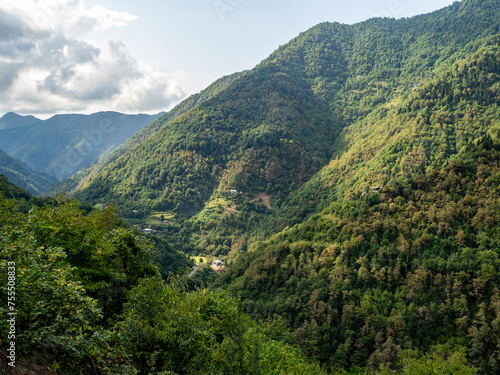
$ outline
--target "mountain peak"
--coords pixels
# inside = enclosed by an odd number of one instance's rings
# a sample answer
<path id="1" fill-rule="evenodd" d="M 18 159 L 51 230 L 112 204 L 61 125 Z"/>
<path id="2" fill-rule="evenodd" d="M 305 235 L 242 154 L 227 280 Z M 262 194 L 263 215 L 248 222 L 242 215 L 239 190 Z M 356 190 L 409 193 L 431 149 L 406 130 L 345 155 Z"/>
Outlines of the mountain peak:
<path id="1" fill-rule="evenodd" d="M 31 115 L 25 116 L 12 112 L 9 112 L 0 118 L 0 129 L 12 129 L 18 127 L 27 126 L 38 122 L 43 121 Z"/>

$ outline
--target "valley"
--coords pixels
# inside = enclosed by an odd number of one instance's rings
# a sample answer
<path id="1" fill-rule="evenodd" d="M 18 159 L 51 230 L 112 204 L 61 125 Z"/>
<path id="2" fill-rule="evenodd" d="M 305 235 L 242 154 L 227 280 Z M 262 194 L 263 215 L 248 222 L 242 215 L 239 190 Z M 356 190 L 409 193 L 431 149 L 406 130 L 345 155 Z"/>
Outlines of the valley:
<path id="1" fill-rule="evenodd" d="M 320 23 L 280 47 L 252 69 L 223 77 L 141 128 L 118 148 L 108 149 L 94 162 L 56 184 L 45 197 L 34 197 L 12 184 L 14 178 L 0 178 L 1 268 L 14 257 L 20 271 L 19 293 L 27 301 L 20 309 L 20 336 L 29 343 L 19 348 L 25 358 L 33 360 L 30 345 L 41 351 L 54 347 L 58 352 L 51 363 L 54 373 L 75 374 L 94 367 L 103 374 L 460 374 L 497 374 L 500 367 L 500 3 L 495 0 L 462 0 L 435 12 L 408 18 L 374 18 L 354 24 Z M 33 313 L 36 305 L 44 314 Z"/>

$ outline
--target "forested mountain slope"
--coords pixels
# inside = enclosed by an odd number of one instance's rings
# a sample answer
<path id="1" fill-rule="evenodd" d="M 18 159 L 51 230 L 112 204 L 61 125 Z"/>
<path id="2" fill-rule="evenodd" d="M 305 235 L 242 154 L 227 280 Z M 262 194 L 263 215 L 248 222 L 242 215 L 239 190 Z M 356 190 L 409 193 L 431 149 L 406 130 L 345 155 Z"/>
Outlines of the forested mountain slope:
<path id="1" fill-rule="evenodd" d="M 78 173 L 67 178 L 52 188 L 47 194 L 55 195 L 63 191 L 71 195 L 86 184 L 101 171 L 103 167 L 111 163 L 138 144 L 148 138 L 160 128 L 199 104 L 212 97 L 225 88 L 236 79 L 244 73 L 236 73 L 221 78 L 199 93 L 193 95 L 183 101 L 167 113 L 160 116 L 135 134 L 125 142 L 123 146 L 113 152 L 102 160 L 91 165 L 85 168 Z"/>
<path id="2" fill-rule="evenodd" d="M 324 207 L 333 201 L 355 194 L 369 191 L 371 186 L 378 185 L 382 186 L 425 171 L 430 168 L 438 168 L 461 151 L 466 145 L 490 132 L 495 135 L 500 127 L 499 119 L 500 115 L 500 36 L 494 36 L 486 39 L 477 51 L 469 53 L 432 79 L 416 87 L 408 94 L 377 108 L 361 120 L 346 128 L 336 140 L 333 160 L 316 176 L 294 193 L 293 197 L 284 205 L 280 213 L 283 218 L 289 218 L 291 223 L 299 222 L 308 214 Z"/>
<path id="3" fill-rule="evenodd" d="M 236 259 L 213 285 L 240 299 L 247 313 L 259 319 L 278 318 L 286 321 L 305 353 L 332 373 L 357 366 L 372 372 L 432 373 L 493 374 L 500 372 L 500 290 L 499 286 L 500 170 L 500 2 L 491 0 L 463 0 L 436 12 L 408 19 L 374 19 L 354 25 L 323 23 L 307 31 L 279 49 L 253 69 L 226 81 L 205 100 L 186 103 L 157 123 L 83 182 L 76 196 L 92 204 L 115 202 L 122 214 L 132 220 L 151 220 L 151 215 L 169 215 L 168 226 L 158 225 L 159 233 L 181 250 L 218 256 L 231 255 Z M 155 284 L 146 282 L 138 287 L 130 306 L 149 306 L 144 291 L 156 290 Z M 132 352 L 148 352 L 139 345 Z M 152 307 L 165 311 L 162 302 Z M 223 346 L 229 354 L 236 346 Z M 138 353 L 134 361 L 147 361 Z M 123 316 L 130 325 L 134 317 Z"/>
<path id="4" fill-rule="evenodd" d="M 78 196 L 90 200 L 100 199 L 115 200 L 122 207 L 127 207 L 130 211 L 137 207 L 143 210 L 173 210 L 177 213 L 190 216 L 200 210 L 220 184 L 248 192 L 270 188 L 271 192 L 289 191 L 292 183 L 297 186 L 311 177 L 314 172 L 329 159 L 331 152 L 329 147 L 341 126 L 324 114 L 329 112 L 326 104 L 316 100 L 314 95 L 304 81 L 281 72 L 273 66 L 265 66 L 246 74 L 217 95 L 165 126 L 114 162 L 104 168 Z M 280 176 L 272 173 L 273 168 L 284 169 Z M 284 181 L 271 184 L 278 177 Z"/>
<path id="5" fill-rule="evenodd" d="M 454 127 L 452 122 L 479 120 L 491 116 L 482 112 L 495 111 L 493 98 L 496 94 L 495 39 L 488 39 L 499 30 L 500 3 L 489 0 L 466 0 L 429 14 L 406 19 L 374 19 L 353 25 L 324 23 L 310 29 L 279 49 L 255 68 L 238 77 L 211 97 L 172 121 L 159 123 L 136 144 L 84 182 L 76 196 L 93 203 L 115 202 L 124 215 L 130 217 L 145 217 L 152 211 L 168 212 L 177 218 L 182 235 L 170 239 L 191 252 L 208 250 L 216 255 L 252 247 L 253 238 L 261 238 L 301 221 L 337 199 L 365 190 L 373 184 L 386 184 L 433 166 L 437 167 L 457 152 L 467 141 L 485 134 L 486 129 L 478 125 Z M 466 91 L 476 89 L 476 82 L 485 82 L 490 100 Z M 269 199 L 271 210 L 258 203 L 259 198 Z M 489 62 L 483 62 L 477 53 L 491 54 Z M 483 107 L 478 114 L 472 114 L 477 102 Z M 485 64 L 493 64 L 487 73 L 481 73 Z M 229 190 L 243 192 L 234 197 Z M 450 103 L 449 90 L 456 96 Z M 460 109 L 453 116 L 452 105 Z M 467 62 L 473 55 L 474 63 Z"/>
<path id="6" fill-rule="evenodd" d="M 292 345 L 294 341 L 282 322 L 275 320 L 263 324 L 252 320 L 242 312 L 238 302 L 222 294 L 209 293 L 205 290 L 190 291 L 187 285 L 191 282 L 182 273 L 188 259 L 171 249 L 159 249 L 157 240 L 152 242 L 128 228 L 118 217 L 111 206 L 103 212 L 73 202 L 50 198 L 35 198 L 0 176 L 0 274 L 9 281 L 0 290 L 1 301 L 0 313 L 11 318 L 0 321 L 0 348 L 5 355 L 0 356 L 0 367 L 3 373 L 10 373 L 10 366 L 25 373 L 39 372 L 65 375 L 86 373 L 99 374 L 236 374 L 291 373 L 326 374 L 318 365 L 309 363 L 298 349 Z M 163 257 L 173 275 L 162 279 L 156 260 L 160 252 Z"/>
<path id="7" fill-rule="evenodd" d="M 499 178 L 500 142 L 487 135 L 467 146 L 460 156 L 439 169 L 434 169 L 385 187 L 382 193 L 370 193 L 334 203 L 302 224 L 284 231 L 258 246 L 255 251 L 242 254 L 235 263 L 216 283 L 242 300 L 248 312 L 261 319 L 278 314 L 288 321 L 301 345 L 311 357 L 321 361 L 326 367 L 363 365 L 375 371 L 381 365 L 398 368 L 398 356 L 403 350 L 434 351 L 445 357 L 464 348 L 470 362 L 480 368 L 482 374 L 498 374 L 500 298 L 499 280 L 500 200 Z"/>
<path id="8" fill-rule="evenodd" d="M 333 160 L 287 201 L 276 215 L 286 224 L 301 223 L 258 245 L 256 251 L 244 253 L 216 283 L 242 299 L 248 312 L 262 318 L 277 314 L 288 320 L 296 336 L 310 356 L 319 360 L 328 368 L 349 367 L 362 364 L 372 370 L 387 366 L 397 369 L 403 362 L 400 357 L 409 350 L 439 353 L 444 358 L 463 349 L 470 363 L 486 374 L 498 373 L 499 304 L 498 264 L 500 211 L 498 174 L 500 117 L 500 36 L 482 39 L 479 49 L 470 47 L 445 69 L 441 67 L 434 77 L 413 88 L 408 94 L 377 108 L 361 120 L 346 128 L 337 139 Z M 383 186 L 382 193 L 371 192 L 374 185 Z M 305 217 L 321 208 L 325 209 L 303 222 Z M 269 217 L 262 225 L 271 225 L 276 222 Z"/>

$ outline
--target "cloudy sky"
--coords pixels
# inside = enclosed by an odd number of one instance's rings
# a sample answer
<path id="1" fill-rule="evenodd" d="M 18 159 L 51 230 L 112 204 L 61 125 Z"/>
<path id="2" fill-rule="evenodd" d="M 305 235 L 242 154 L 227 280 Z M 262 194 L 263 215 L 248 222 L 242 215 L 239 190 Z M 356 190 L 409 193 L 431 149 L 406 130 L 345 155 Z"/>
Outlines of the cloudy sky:
<path id="1" fill-rule="evenodd" d="M 32 114 L 45 118 L 56 113 L 90 113 L 103 110 L 114 110 L 127 113 L 154 113 L 168 109 L 187 96 L 200 91 L 221 76 L 253 67 L 278 47 L 315 24 L 326 20 L 352 24 L 373 17 L 406 17 L 432 11 L 451 4 L 452 0 L 352 0 L 348 2 L 334 0 L 0 0 L 0 115 L 12 111 L 22 114 Z"/>

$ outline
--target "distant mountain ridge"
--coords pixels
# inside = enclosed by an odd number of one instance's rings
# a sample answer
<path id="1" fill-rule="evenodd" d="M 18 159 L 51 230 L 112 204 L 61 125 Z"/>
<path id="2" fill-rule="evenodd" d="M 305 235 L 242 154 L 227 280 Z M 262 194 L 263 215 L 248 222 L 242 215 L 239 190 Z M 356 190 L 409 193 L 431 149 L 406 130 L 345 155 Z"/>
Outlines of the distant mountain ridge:
<path id="1" fill-rule="evenodd" d="M 39 122 L 44 120 L 42 120 L 30 115 L 26 116 L 19 115 L 13 112 L 9 112 L 0 118 L 0 129 L 12 129 L 25 126 L 31 125 Z"/>
<path id="2" fill-rule="evenodd" d="M 36 196 L 40 195 L 58 182 L 57 179 L 42 172 L 35 171 L 24 163 L 17 159 L 13 158 L 4 152 L 0 150 L 0 173 L 6 176 L 9 181 Z"/>
<path id="3" fill-rule="evenodd" d="M 4 115 L 0 120 L 0 149 L 23 162 L 33 169 L 61 179 L 71 176 L 82 168 L 102 158 L 120 146 L 129 138 L 160 115 L 149 115 L 143 114 L 129 115 L 108 111 L 89 115 L 73 114 L 56 115 L 46 120 L 41 120 L 31 116 L 21 116 L 11 112 Z"/>

